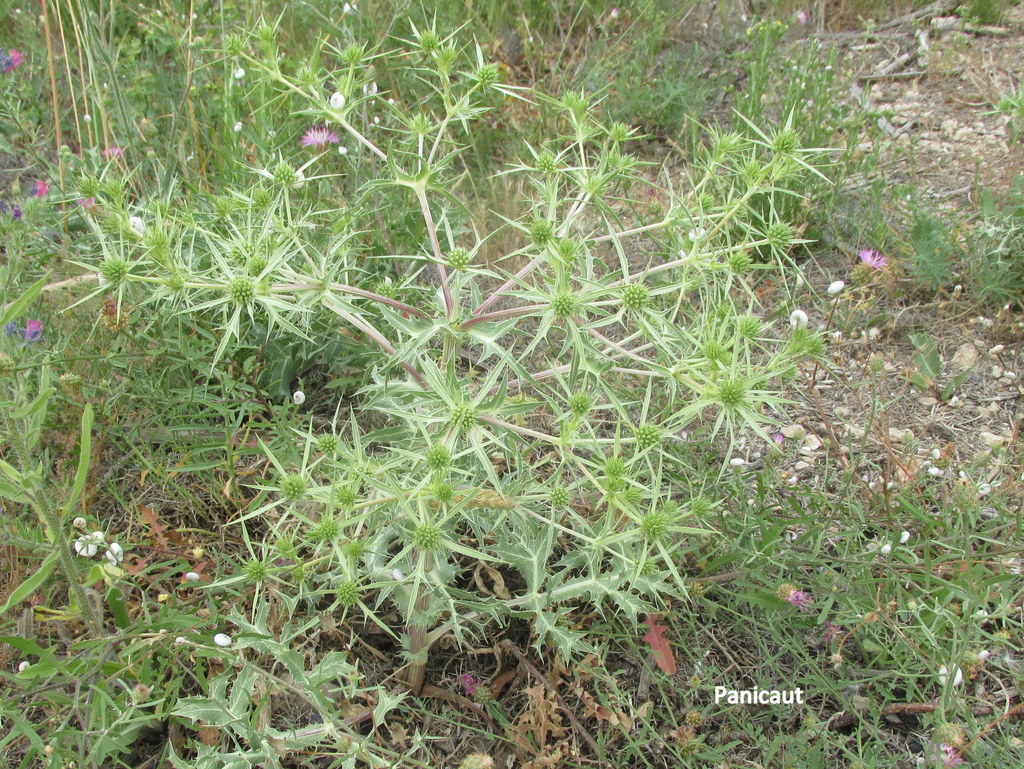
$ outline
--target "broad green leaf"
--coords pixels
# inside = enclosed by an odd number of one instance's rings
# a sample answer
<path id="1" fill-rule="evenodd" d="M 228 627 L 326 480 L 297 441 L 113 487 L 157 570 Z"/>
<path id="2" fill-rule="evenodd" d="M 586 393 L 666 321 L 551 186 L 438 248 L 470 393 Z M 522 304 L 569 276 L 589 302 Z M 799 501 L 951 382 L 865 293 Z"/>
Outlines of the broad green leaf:
<path id="1" fill-rule="evenodd" d="M 5 602 L 0 608 L 0 616 L 6 613 L 9 609 L 28 597 L 44 583 L 57 564 L 59 556 L 59 552 L 53 551 L 47 557 L 36 572 L 13 591 Z"/>
<path id="2" fill-rule="evenodd" d="M 68 499 L 64 507 L 65 515 L 69 514 L 76 504 L 85 486 L 89 468 L 91 455 L 91 430 L 93 422 L 93 412 L 91 404 L 87 403 L 82 415 L 79 454 L 79 460 L 74 482 Z"/>
<path id="3" fill-rule="evenodd" d="M 18 299 L 12 302 L 5 308 L 0 321 L 0 326 L 6 325 L 10 321 L 18 319 L 43 290 L 49 278 L 48 274 L 29 287 Z"/>

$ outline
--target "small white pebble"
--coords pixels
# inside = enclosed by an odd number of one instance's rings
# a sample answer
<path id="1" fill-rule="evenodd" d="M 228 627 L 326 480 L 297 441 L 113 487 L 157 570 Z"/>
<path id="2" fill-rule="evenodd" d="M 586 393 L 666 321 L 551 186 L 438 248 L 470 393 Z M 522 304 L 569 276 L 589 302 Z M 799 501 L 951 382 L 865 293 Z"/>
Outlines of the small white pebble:
<path id="1" fill-rule="evenodd" d="M 219 633 L 214 636 L 213 640 L 216 645 L 222 647 L 227 647 L 231 645 L 232 641 L 231 637 L 227 634 Z"/>

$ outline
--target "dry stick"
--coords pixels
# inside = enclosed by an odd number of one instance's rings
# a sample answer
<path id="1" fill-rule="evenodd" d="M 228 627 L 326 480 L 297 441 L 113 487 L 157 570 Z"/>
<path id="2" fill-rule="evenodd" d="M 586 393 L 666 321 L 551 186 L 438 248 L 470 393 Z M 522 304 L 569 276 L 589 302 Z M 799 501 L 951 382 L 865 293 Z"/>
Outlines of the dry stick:
<path id="1" fill-rule="evenodd" d="M 431 244 L 437 264 L 436 264 L 438 279 L 441 285 L 445 304 L 446 313 L 450 319 L 454 312 L 454 305 L 437 235 L 436 227 L 431 214 L 425 191 L 417 186 L 416 193 L 430 238 Z"/>
<path id="2" fill-rule="evenodd" d="M 46 41 L 48 66 L 51 90 L 51 95 L 60 181 L 61 190 L 65 187 L 65 182 L 63 158 L 60 149 L 63 144 L 63 136 L 60 119 L 60 114 L 58 104 L 55 66 L 53 44 L 50 26 L 47 0 L 40 0 L 44 27 L 44 33 Z"/>
<path id="3" fill-rule="evenodd" d="M 601 751 L 595 740 L 583 726 L 565 701 L 548 679 L 541 674 L 518 649 L 511 641 L 502 641 L 501 646 L 511 652 L 523 666 L 527 668 L 534 677 L 543 684 L 546 689 L 554 695 L 562 709 L 566 714 L 578 735 L 589 745 L 596 755 L 601 756 Z M 603 765 L 611 769 L 611 764 L 604 763 Z"/>

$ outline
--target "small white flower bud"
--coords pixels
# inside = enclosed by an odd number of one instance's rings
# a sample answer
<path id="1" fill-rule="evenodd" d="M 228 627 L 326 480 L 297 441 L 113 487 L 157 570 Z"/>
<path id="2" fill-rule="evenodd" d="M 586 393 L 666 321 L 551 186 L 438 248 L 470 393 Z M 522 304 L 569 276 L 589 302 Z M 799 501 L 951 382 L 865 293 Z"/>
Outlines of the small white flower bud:
<path id="1" fill-rule="evenodd" d="M 213 640 L 216 645 L 222 647 L 227 647 L 232 644 L 232 640 L 230 636 L 226 634 L 220 633 L 214 636 Z"/>
<path id="2" fill-rule="evenodd" d="M 116 542 L 112 542 L 109 546 L 105 556 L 112 565 L 116 566 L 124 560 L 124 552 L 122 547 Z"/>
<path id="3" fill-rule="evenodd" d="M 295 405 L 301 405 L 305 402 L 306 398 L 304 392 L 300 390 L 296 390 L 292 396 L 292 400 Z"/>
<path id="4" fill-rule="evenodd" d="M 798 309 L 792 312 L 790 316 L 790 324 L 793 329 L 806 328 L 809 321 L 807 314 L 803 310 Z"/>
<path id="5" fill-rule="evenodd" d="M 836 295 L 843 291 L 846 285 L 844 281 L 839 280 L 834 282 L 830 284 L 827 290 L 829 295 L 835 296 Z"/>

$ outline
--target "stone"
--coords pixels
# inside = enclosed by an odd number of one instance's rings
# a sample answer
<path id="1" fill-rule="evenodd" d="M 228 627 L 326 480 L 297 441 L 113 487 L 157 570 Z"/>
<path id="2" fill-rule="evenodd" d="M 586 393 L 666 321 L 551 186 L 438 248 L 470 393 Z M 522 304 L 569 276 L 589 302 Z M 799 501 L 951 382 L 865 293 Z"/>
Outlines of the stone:
<path id="1" fill-rule="evenodd" d="M 990 448 L 996 448 L 1001 446 L 1006 442 L 1006 438 L 1000 435 L 987 431 L 981 431 L 979 434 L 979 438 L 984 444 Z"/>
<path id="2" fill-rule="evenodd" d="M 953 355 L 950 362 L 953 369 L 958 372 L 963 372 L 975 365 L 978 359 L 978 353 L 976 348 L 971 343 L 965 343 L 959 347 Z"/>

